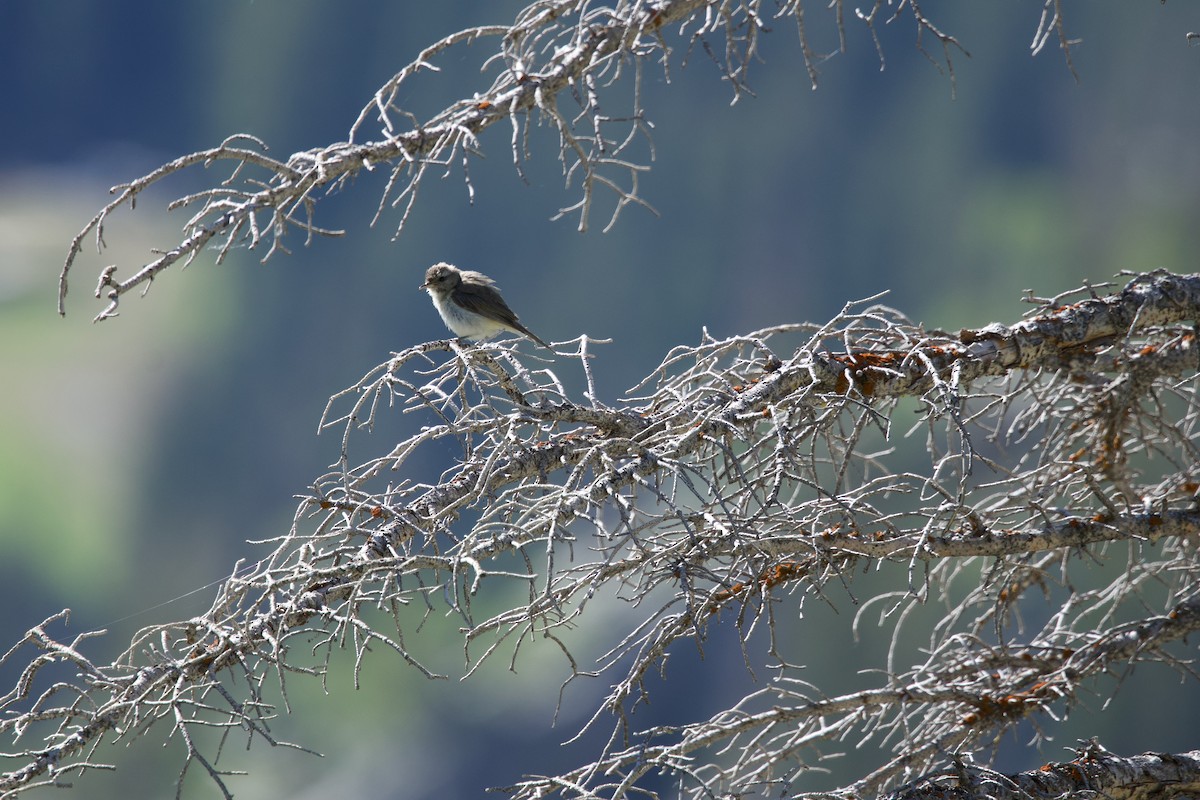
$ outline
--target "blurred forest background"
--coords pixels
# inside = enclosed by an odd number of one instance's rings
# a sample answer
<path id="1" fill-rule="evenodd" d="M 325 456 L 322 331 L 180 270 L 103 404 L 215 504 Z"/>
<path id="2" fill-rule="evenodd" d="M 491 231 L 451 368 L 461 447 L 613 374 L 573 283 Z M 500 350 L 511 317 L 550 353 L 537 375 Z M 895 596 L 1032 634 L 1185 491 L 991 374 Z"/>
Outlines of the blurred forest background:
<path id="1" fill-rule="evenodd" d="M 782 22 L 762 40 L 753 96 L 737 102 L 704 51 L 678 45 L 668 75 L 648 69 L 644 88 L 657 157 L 640 190 L 662 217 L 629 207 L 610 234 L 603 204 L 587 234 L 551 217 L 577 195 L 563 189 L 551 134 L 538 137 L 525 184 L 512 169 L 507 126 L 488 131 L 471 173 L 477 192 L 471 206 L 459 174 L 426 185 L 404 235 L 394 242 L 395 211 L 369 227 L 385 176 L 379 173 L 321 204 L 317 223 L 348 231 L 260 264 L 256 253 L 238 252 L 219 268 L 209 258 L 160 276 L 145 299 L 126 297 L 118 319 L 95 325 L 94 276 L 107 263 L 128 271 L 174 241 L 182 220 L 162 210 L 164 201 L 226 173 L 195 174 L 145 195 L 109 220 L 106 251 L 76 263 L 65 320 L 53 313 L 57 276 L 71 238 L 107 200 L 109 187 L 242 131 L 262 138 L 276 157 L 340 140 L 375 89 L 433 40 L 467 26 L 512 21 L 520 0 L 454 2 L 179 0 L 173 3 L 0 0 L 4 121 L 0 128 L 0 607 L 0 652 L 46 615 L 70 606 L 72 632 L 105 626 L 111 633 L 91 646 L 94 660 L 111 660 L 134 628 L 207 608 L 210 591 L 134 615 L 229 573 L 237 559 L 256 559 L 262 549 L 247 543 L 288 529 L 297 495 L 337 457 L 337 437 L 315 436 L 324 400 L 403 346 L 447 335 L 419 284 L 427 265 L 440 259 L 492 274 L 528 326 L 549 341 L 588 335 L 614 340 L 597 348 L 593 367 L 604 401 L 615 401 L 675 345 L 785 322 L 826 320 L 847 301 L 889 289 L 888 303 L 929 326 L 952 330 L 1019 318 L 1023 289 L 1045 297 L 1128 269 L 1192 271 L 1200 248 L 1200 47 L 1189 47 L 1184 33 L 1200 29 L 1200 7 L 1186 2 L 1066 2 L 1077 83 L 1054 42 L 1030 57 L 1041 2 L 925 3 L 924 11 L 971 52 L 953 54 L 956 86 L 916 49 L 909 18 L 881 27 L 885 70 L 864 27 L 848 18 L 847 50 L 822 64 L 818 90 L 809 86 L 793 22 Z M 551 729 L 562 659 L 525 658 L 512 676 L 497 664 L 465 683 L 456 620 L 435 617 L 426 630 L 430 659 L 452 680 L 431 683 L 387 653 L 368 663 L 356 693 L 346 659 L 327 682 L 294 681 L 290 695 L 297 708 L 275 731 L 327 755 L 325 759 L 260 747 L 228 756 L 252 774 L 231 783 L 238 796 L 417 798 L 477 796 L 481 788 L 584 761 L 577 749 L 558 747 L 582 721 L 567 714 Z M 1196 693 L 1166 681 L 1148 693 L 1097 697 L 1070 728 L 1121 753 L 1194 748 Z M 690 719 L 747 677 L 739 654 L 710 647 L 705 660 L 679 653 L 649 712 Z M 180 749 L 145 743 L 97 758 L 122 764 L 117 773 L 85 775 L 86 797 L 169 796 Z M 491 84 L 477 69 L 490 52 L 478 45 L 458 49 L 415 83 L 407 107 L 427 115 Z M 806 619 L 814 670 L 854 670 L 853 646 Z M 838 42 L 829 12 L 815 3 L 807 15 L 815 51 L 831 52 Z M 1016 741 L 1000 766 L 1020 770 L 1063 754 L 1061 738 L 1036 755 Z M 16 677 L 10 664 L 0 669 L 5 688 Z"/>

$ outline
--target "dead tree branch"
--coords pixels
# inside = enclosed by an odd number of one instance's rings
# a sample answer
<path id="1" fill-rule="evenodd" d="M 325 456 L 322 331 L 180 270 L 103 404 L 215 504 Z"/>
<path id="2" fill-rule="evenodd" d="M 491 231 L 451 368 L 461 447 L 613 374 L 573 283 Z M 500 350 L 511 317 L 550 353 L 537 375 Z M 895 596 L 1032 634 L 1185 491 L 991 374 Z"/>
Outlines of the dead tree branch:
<path id="1" fill-rule="evenodd" d="M 1048 800 L 1065 797 L 1101 796 L 1115 800 L 1138 798 L 1161 800 L 1194 796 L 1200 792 L 1200 750 L 1178 754 L 1150 753 L 1121 758 L 1092 741 L 1076 749 L 1077 757 L 1069 762 L 1046 764 L 1036 770 L 1012 775 L 1006 775 L 965 763 L 958 764 L 952 769 L 925 777 L 886 796 L 886 800 Z"/>
<path id="2" fill-rule="evenodd" d="M 1140 274 L 1106 297 L 1088 289 L 1044 303 L 1020 322 L 949 333 L 923 329 L 883 305 L 851 304 L 826 325 L 788 325 L 673 349 L 625 401 L 613 407 L 571 399 L 549 363 L 531 361 L 507 346 L 434 342 L 402 351 L 329 400 L 320 428 L 340 436 L 338 459 L 297 506 L 293 527 L 266 543 L 261 560 L 232 574 L 205 615 L 143 629 L 114 664 L 96 665 L 82 652 L 86 635 L 60 644 L 46 621 L 2 657 L 9 665 L 29 661 L 13 689 L 0 699 L 0 728 L 18 744 L 0 781 L 5 796 L 90 768 L 102 736 L 119 741 L 163 727 L 186 742 L 187 767 L 198 763 L 226 796 L 228 778 L 195 732 L 236 728 L 276 746 L 269 724 L 292 676 L 325 676 L 338 651 L 349 650 L 356 665 L 380 649 L 392 651 L 428 678 L 438 677 L 409 647 L 419 625 L 448 610 L 462 632 L 469 673 L 495 655 L 557 640 L 569 683 L 583 674 L 608 674 L 612 687 L 587 726 L 612 724 L 609 743 L 595 760 L 567 774 L 529 778 L 508 788 L 517 797 L 627 797 L 649 772 L 677 776 L 683 796 L 699 798 L 791 785 L 817 755 L 844 741 L 869 743 L 881 756 L 875 771 L 834 794 L 847 800 L 885 791 L 984 748 L 1023 719 L 1049 726 L 1107 675 L 1124 679 L 1131 664 L 1153 660 L 1195 677 L 1181 644 L 1200 627 L 1200 530 L 1196 321 L 1200 313 L 1200 275 Z M 852 587 L 865 566 L 895 579 L 894 588 L 861 604 L 852 625 L 877 625 L 893 638 L 890 662 L 876 666 L 879 684 L 834 697 L 803 681 L 782 644 L 810 598 L 833 603 L 839 587 Z M 703 648 L 714 625 L 738 631 L 748 669 L 773 675 L 765 687 L 708 719 L 638 730 L 632 722 L 647 679 L 682 641 Z M 574 653 L 563 634 L 612 602 L 635 610 L 593 665 Z M 921 652 L 904 663 L 907 620 L 930 605 L 942 608 Z M 369 433 L 381 416 L 398 412 L 420 421 L 416 433 L 381 447 Z M 449 445 L 459 454 L 436 481 L 407 472 L 414 455 Z M 896 431 L 897 409 L 916 407 L 916 425 Z M 1036 625 L 1022 615 L 1031 602 L 1052 612 Z M 351 453 L 363 437 L 379 452 L 360 462 Z M 573 360 L 585 371 L 590 343 L 582 340 Z"/>
<path id="3" fill-rule="evenodd" d="M 260 252 L 263 261 L 284 250 L 288 234 L 298 230 L 306 237 L 342 235 L 342 231 L 323 228 L 316 223 L 317 204 L 326 195 L 348 189 L 363 171 L 388 170 L 373 224 L 390 209 L 398 209 L 397 236 L 401 234 L 427 177 L 459 172 L 471 197 L 475 191 L 467 165 L 483 151 L 482 134 L 497 124 L 509 125 L 513 166 L 521 173 L 534 129 L 544 125 L 555 134 L 565 187 L 579 193 L 577 200 L 561 208 L 556 218 L 576 216 L 580 232 L 589 226 L 599 196 L 613 200 L 606 229 L 613 227 L 626 206 L 654 209 L 641 193 L 640 181 L 654 157 L 647 109 L 642 104 L 641 80 L 647 67 L 667 70 L 676 46 L 708 51 L 736 97 L 749 91 L 749 72 L 770 19 L 794 18 L 810 78 L 815 83 L 820 56 L 813 55 L 802 1 L 790 0 L 770 12 L 761 0 L 716 3 L 709 0 L 633 0 L 606 7 L 579 0 L 538 0 L 522 11 L 511 25 L 473 27 L 459 31 L 429 46 L 377 90 L 350 127 L 347 139 L 278 159 L 268 156 L 266 143 L 248 134 L 233 135 L 216 147 L 177 158 L 143 176 L 110 189 L 114 197 L 73 238 L 59 276 L 58 311 L 64 315 L 70 273 L 87 240 L 93 239 L 98 253 L 104 251 L 106 226 L 118 208 L 133 208 L 145 190 L 192 168 L 228 168 L 228 175 L 213 187 L 173 199 L 167 210 L 188 212 L 179 242 L 152 252 L 154 257 L 121 279 L 118 265 L 106 265 L 99 274 L 94 295 L 106 303 L 95 320 L 117 316 L 120 298 L 139 287 L 145 292 L 154 279 L 173 266 L 186 266 L 207 249 L 219 264 L 237 247 Z M 497 45 L 481 69 L 492 74 L 491 85 L 421 121 L 399 101 L 423 73 L 437 70 L 436 60 L 452 49 L 491 40 Z M 952 51 L 966 52 L 954 37 L 940 30 L 914 0 L 885 4 L 878 0 L 869 14 L 856 13 L 870 31 L 883 63 L 876 25 L 908 18 L 916 29 L 916 46 L 924 53 L 923 37 L 934 36 L 943 48 L 942 60 L 953 80 Z M 1037 51 L 1052 30 L 1065 37 L 1058 0 L 1049 0 L 1034 43 Z M 843 1 L 830 4 L 839 51 L 846 46 Z"/>

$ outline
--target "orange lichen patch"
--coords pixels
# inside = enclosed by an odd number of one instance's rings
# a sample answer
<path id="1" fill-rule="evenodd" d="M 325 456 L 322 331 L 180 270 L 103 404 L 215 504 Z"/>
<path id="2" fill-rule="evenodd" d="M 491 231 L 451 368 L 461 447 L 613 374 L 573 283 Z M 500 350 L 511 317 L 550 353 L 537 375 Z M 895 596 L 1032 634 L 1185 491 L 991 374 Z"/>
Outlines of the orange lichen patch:
<path id="1" fill-rule="evenodd" d="M 1123 412 L 1109 425 L 1109 429 L 1100 442 L 1096 464 L 1099 469 L 1106 472 L 1125 461 L 1124 443 L 1122 438 L 1121 431 L 1127 412 Z"/>
<path id="2" fill-rule="evenodd" d="M 833 355 L 833 359 L 853 369 L 880 368 L 890 368 L 901 362 L 907 357 L 907 353 L 895 351 L 878 352 L 868 351 L 863 351 L 846 354 Z"/>
<path id="3" fill-rule="evenodd" d="M 772 568 L 769 572 L 769 577 L 763 580 L 765 588 L 771 588 L 781 583 L 794 578 L 801 574 L 802 568 L 799 563 L 792 561 L 784 561 Z"/>
<path id="4" fill-rule="evenodd" d="M 1012 716 L 1023 713 L 1030 704 L 1038 702 L 1032 689 L 996 697 L 987 694 L 981 695 L 979 699 L 974 703 L 981 717 L 1002 716 Z"/>
<path id="5" fill-rule="evenodd" d="M 720 589 L 714 592 L 712 596 L 712 604 L 709 610 L 709 614 L 715 614 L 719 609 L 719 605 L 745 592 L 745 584 L 738 582 L 727 588 Z"/>
<path id="6" fill-rule="evenodd" d="M 727 589 L 716 592 L 714 596 L 717 600 L 723 602 L 746 593 L 747 586 L 743 583 L 737 582 Z M 714 613 L 717 609 L 713 608 L 710 613 Z"/>
<path id="7" fill-rule="evenodd" d="M 844 393 L 849 390 L 852 384 L 863 396 L 873 395 L 877 381 L 899 368 L 909 354 L 897 351 L 877 352 L 862 351 L 854 353 L 834 355 L 832 359 L 847 368 L 838 377 L 835 387 L 838 393 Z M 882 373 L 883 369 L 889 372 Z"/>
<path id="8" fill-rule="evenodd" d="M 998 696 L 983 694 L 971 702 L 975 707 L 977 713 L 968 715 L 962 719 L 962 725 L 970 725 L 980 720 L 990 717 L 1006 717 L 1010 718 L 1024 714 L 1055 696 L 1049 691 L 1052 686 L 1051 681 L 1038 681 L 1028 689 Z M 992 678 L 998 679 L 999 675 Z"/>
<path id="9" fill-rule="evenodd" d="M 852 383 L 862 395 L 867 396 L 874 394 L 877 379 L 884 376 L 876 372 L 885 368 L 891 368 L 902 360 L 903 355 L 895 352 L 878 353 L 867 352 L 833 355 L 833 360 L 847 367 L 838 377 L 834 389 L 839 393 L 848 392 Z"/>
<path id="10" fill-rule="evenodd" d="M 719 589 L 712 594 L 712 604 L 709 610 L 709 614 L 715 614 L 721 604 L 729 600 L 743 595 L 753 586 L 768 590 L 782 583 L 802 575 L 804 570 L 803 564 L 793 561 L 783 561 L 764 570 L 758 574 L 750 584 L 738 582 L 726 588 Z"/>
<path id="11" fill-rule="evenodd" d="M 837 379 L 836 390 L 844 393 L 853 385 L 864 397 L 873 394 L 877 383 L 880 379 L 893 377 L 908 365 L 910 370 L 913 350 L 891 350 L 882 352 L 872 351 L 863 351 L 831 355 L 831 359 L 847 368 Z M 919 350 L 926 358 L 940 363 L 939 371 L 965 356 L 965 351 L 955 346 L 927 345 Z"/>

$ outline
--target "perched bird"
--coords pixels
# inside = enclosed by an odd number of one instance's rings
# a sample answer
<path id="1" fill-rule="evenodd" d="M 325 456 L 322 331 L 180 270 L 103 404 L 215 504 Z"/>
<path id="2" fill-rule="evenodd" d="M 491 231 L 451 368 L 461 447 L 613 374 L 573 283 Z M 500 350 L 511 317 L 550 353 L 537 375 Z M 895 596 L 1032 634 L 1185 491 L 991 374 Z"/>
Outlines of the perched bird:
<path id="1" fill-rule="evenodd" d="M 547 349 L 552 348 L 525 327 L 503 299 L 493 280 L 479 272 L 459 269 L 445 262 L 435 264 L 427 270 L 424 284 L 417 288 L 427 290 L 444 323 L 458 338 L 483 339 L 504 331 L 514 332 L 525 336 Z"/>

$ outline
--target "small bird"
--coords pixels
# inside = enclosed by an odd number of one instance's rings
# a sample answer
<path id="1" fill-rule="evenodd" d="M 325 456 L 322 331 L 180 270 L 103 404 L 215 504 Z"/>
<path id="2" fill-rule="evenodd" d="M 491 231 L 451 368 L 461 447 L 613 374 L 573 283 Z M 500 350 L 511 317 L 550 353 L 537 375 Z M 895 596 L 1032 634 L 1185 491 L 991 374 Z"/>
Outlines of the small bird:
<path id="1" fill-rule="evenodd" d="M 548 350 L 552 348 L 525 327 L 503 299 L 493 280 L 479 272 L 459 269 L 452 265 L 442 262 L 433 265 L 427 270 L 424 284 L 417 288 L 427 290 L 444 323 L 458 338 L 483 339 L 504 331 L 522 334 Z"/>

